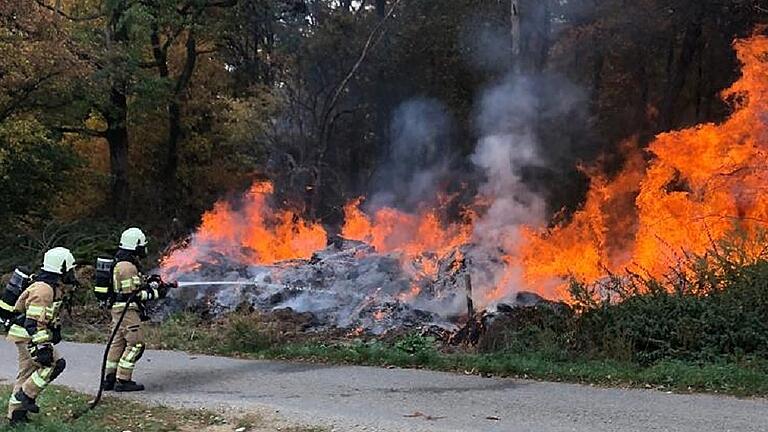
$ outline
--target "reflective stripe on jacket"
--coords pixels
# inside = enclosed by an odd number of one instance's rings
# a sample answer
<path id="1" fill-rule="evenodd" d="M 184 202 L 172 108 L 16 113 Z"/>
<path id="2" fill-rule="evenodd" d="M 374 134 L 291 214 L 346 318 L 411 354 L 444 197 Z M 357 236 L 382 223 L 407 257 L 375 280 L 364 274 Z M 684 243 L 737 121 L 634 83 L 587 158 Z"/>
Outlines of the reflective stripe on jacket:
<path id="1" fill-rule="evenodd" d="M 34 320 L 37 324 L 36 332 L 31 336 L 23 326 L 16 324 L 12 325 L 8 333 L 8 340 L 14 342 L 25 342 L 42 343 L 51 341 L 53 327 L 60 325 L 59 317 L 63 302 L 61 298 L 61 292 L 45 282 L 37 281 L 30 285 L 21 295 L 14 306 L 14 310 L 24 315 L 25 319 Z"/>
<path id="2" fill-rule="evenodd" d="M 128 261 L 120 261 L 115 264 L 113 272 L 113 287 L 114 291 L 117 295 L 117 301 L 113 304 L 112 308 L 116 310 L 122 310 L 126 305 L 126 300 L 128 295 L 142 288 L 143 283 L 143 279 L 137 267 L 132 263 Z M 129 308 L 138 309 L 138 305 L 132 303 Z M 142 301 L 141 296 L 136 299 Z"/>

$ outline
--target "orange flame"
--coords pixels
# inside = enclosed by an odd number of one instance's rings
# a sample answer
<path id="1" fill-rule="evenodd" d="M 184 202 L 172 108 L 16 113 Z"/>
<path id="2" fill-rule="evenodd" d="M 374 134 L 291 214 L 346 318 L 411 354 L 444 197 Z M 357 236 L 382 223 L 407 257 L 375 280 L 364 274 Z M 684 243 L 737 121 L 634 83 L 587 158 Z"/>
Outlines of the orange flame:
<path id="1" fill-rule="evenodd" d="M 768 222 L 768 44 L 768 37 L 757 36 L 735 42 L 734 47 L 743 66 L 741 78 L 722 94 L 723 98 L 734 103 L 734 113 L 721 124 L 705 124 L 683 130 L 660 134 L 647 148 L 653 159 L 648 163 L 636 145 L 626 144 L 623 148 L 626 158 L 624 169 L 611 179 L 594 169 L 584 169 L 592 181 L 585 203 L 568 222 L 546 230 L 525 226 L 508 227 L 520 239 L 513 250 L 506 250 L 497 264 L 503 268 L 490 287 L 480 287 L 478 300 L 488 302 L 499 299 L 517 289 L 532 290 L 549 297 L 566 299 L 563 280 L 571 275 L 587 282 L 598 281 L 609 273 L 621 273 L 628 269 L 658 276 L 667 271 L 681 251 L 703 253 L 716 241 L 726 238 L 738 221 L 740 228 L 753 235 Z M 176 251 L 165 259 L 164 267 L 194 268 L 204 258 L 208 248 L 215 246 L 217 252 L 250 263 L 267 264 L 294 258 L 307 258 L 326 245 L 326 232 L 320 225 L 305 221 L 290 211 L 273 211 L 268 204 L 272 184 L 262 182 L 253 185 L 239 210 L 222 201 L 203 217 L 202 225 L 187 249 Z M 418 277 L 435 278 L 438 260 L 473 240 L 474 212 L 469 212 L 458 222 L 446 223 L 442 217 L 447 198 L 438 196 L 438 205 L 410 213 L 390 208 L 382 208 L 367 216 L 360 208 L 363 199 L 353 200 L 346 205 L 342 237 L 370 243 L 379 253 L 399 253 L 405 268 Z M 410 290 L 399 295 L 404 300 L 414 299 L 422 289 L 415 283 Z M 474 205 L 477 209 L 485 208 L 494 197 L 478 196 Z"/>
<path id="2" fill-rule="evenodd" d="M 176 250 L 163 260 L 163 267 L 191 270 L 207 259 L 206 255 L 210 248 L 215 248 L 215 252 L 245 263 L 256 264 L 269 264 L 290 259 L 309 258 L 316 251 L 325 247 L 327 240 L 326 233 L 322 226 L 305 221 L 291 211 L 274 211 L 267 202 L 273 190 L 270 182 L 256 182 L 244 197 L 242 208 L 236 209 L 226 201 L 217 202 L 212 210 L 203 215 L 201 225 L 188 248 Z"/>
<path id="3" fill-rule="evenodd" d="M 683 130 L 661 134 L 648 147 L 654 158 L 645 168 L 640 151 L 627 147 L 628 161 L 622 173 L 610 181 L 599 175 L 592 175 L 592 183 L 586 202 L 569 223 L 544 232 L 525 230 L 525 242 L 520 256 L 527 282 L 536 285 L 552 279 L 571 275 L 588 282 L 594 282 L 609 272 L 621 273 L 627 268 L 657 276 L 667 272 L 682 252 L 700 254 L 733 231 L 735 222 L 751 236 L 768 223 L 768 110 L 768 37 L 758 36 L 737 42 L 733 45 L 743 66 L 741 78 L 722 94 L 725 99 L 735 101 L 735 112 L 721 124 L 705 124 Z"/>
<path id="4" fill-rule="evenodd" d="M 443 224 L 440 219 L 439 209 L 426 209 L 414 214 L 386 207 L 376 211 L 370 219 L 360 208 L 362 198 L 349 202 L 345 207 L 345 224 L 342 230 L 342 236 L 349 239 L 369 242 L 379 253 L 401 253 L 404 263 L 421 265 L 420 273 L 428 278 L 437 274 L 437 260 L 451 251 L 468 242 L 471 236 L 472 226 L 470 221 L 447 224 Z"/>

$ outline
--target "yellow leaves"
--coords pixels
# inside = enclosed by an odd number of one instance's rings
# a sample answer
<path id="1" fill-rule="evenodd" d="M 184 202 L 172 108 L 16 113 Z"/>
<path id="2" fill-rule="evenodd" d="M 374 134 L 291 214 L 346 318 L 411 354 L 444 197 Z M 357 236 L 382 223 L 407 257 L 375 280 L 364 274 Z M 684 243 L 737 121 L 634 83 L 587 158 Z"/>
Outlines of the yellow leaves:
<path id="1" fill-rule="evenodd" d="M 225 116 L 228 130 L 230 130 L 234 141 L 251 142 L 258 141 L 258 136 L 267 131 L 271 122 L 281 103 L 280 99 L 269 88 L 263 87 L 254 90 L 254 96 L 239 99 L 235 98 L 231 98 L 225 99 L 228 106 Z"/>
<path id="2" fill-rule="evenodd" d="M 98 131 L 102 131 L 107 128 L 107 124 L 104 118 L 98 112 L 92 111 L 88 118 L 85 121 L 85 127 L 90 130 Z"/>

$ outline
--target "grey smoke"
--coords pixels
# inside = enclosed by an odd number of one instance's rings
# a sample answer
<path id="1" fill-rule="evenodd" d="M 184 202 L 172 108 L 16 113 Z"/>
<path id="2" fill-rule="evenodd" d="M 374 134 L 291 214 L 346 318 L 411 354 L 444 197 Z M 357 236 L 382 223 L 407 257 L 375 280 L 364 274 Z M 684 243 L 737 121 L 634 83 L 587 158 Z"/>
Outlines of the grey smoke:
<path id="1" fill-rule="evenodd" d="M 476 223 L 473 240 L 480 248 L 474 255 L 486 256 L 500 253 L 514 254 L 519 244 L 520 226 L 544 226 L 547 214 L 546 197 L 539 193 L 526 178 L 526 172 L 547 169 L 548 161 L 547 153 L 553 150 L 543 146 L 541 137 L 543 125 L 565 120 L 581 109 L 581 93 L 561 77 L 553 76 L 532 77 L 510 74 L 498 83 L 490 87 L 482 94 L 476 109 L 476 125 L 480 138 L 471 159 L 472 163 L 484 174 L 485 178 L 479 189 L 481 195 L 490 202 L 488 209 Z M 473 277 L 480 289 L 480 296 L 489 290 L 496 288 L 502 273 L 520 275 L 523 269 L 509 269 L 499 262 L 494 272 L 474 272 Z M 510 297 L 525 288 L 515 276 L 504 289 Z"/>
<path id="2" fill-rule="evenodd" d="M 509 28 L 491 23 L 479 16 L 468 20 L 464 27 L 465 31 L 460 41 L 462 49 L 466 54 L 466 59 L 471 67 L 481 72 L 496 74 L 504 74 L 512 68 L 512 59 Z"/>
<path id="3" fill-rule="evenodd" d="M 388 206 L 409 210 L 414 208 L 424 201 L 433 199 L 440 183 L 449 174 L 452 127 L 452 119 L 442 104 L 434 99 L 416 98 L 402 103 L 394 112 L 391 127 L 391 143 L 383 163 L 377 170 L 373 183 L 373 193 L 367 205 L 376 208 Z"/>

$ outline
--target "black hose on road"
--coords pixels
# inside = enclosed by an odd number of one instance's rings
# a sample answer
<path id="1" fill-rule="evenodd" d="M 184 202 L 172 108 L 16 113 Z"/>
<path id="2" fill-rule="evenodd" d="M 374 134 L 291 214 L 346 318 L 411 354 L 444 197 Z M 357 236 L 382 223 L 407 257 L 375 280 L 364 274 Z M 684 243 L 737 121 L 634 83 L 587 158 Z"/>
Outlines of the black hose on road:
<path id="1" fill-rule="evenodd" d="M 101 401 L 104 389 L 104 384 L 106 372 L 106 365 L 110 349 L 118 331 L 129 309 L 129 305 L 133 302 L 138 294 L 138 291 L 132 294 L 127 300 L 126 305 L 114 327 L 106 346 L 103 357 L 101 368 L 99 388 L 96 396 L 94 400 L 90 402 L 88 406 L 83 410 L 73 414 L 72 418 L 76 419 L 96 408 Z"/>

